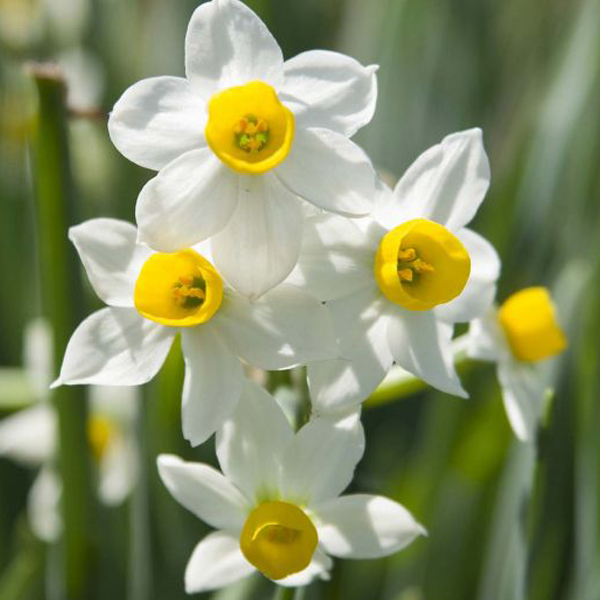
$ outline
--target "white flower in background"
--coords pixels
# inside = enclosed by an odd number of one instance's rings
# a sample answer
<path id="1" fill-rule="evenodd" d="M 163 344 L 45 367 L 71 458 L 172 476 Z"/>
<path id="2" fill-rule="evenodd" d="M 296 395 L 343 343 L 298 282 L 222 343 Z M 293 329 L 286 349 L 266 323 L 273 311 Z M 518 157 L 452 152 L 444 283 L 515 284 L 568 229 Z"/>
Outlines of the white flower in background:
<path id="1" fill-rule="evenodd" d="M 354 470 L 364 451 L 364 435 L 357 408 L 333 418 L 314 418 L 295 434 L 275 400 L 255 383 L 247 381 L 242 399 L 231 416 L 217 432 L 216 443 L 217 455 L 223 474 L 205 464 L 187 463 L 172 455 L 161 455 L 158 459 L 158 468 L 163 481 L 176 500 L 201 519 L 218 530 L 204 538 L 194 549 L 185 573 L 185 584 L 188 594 L 226 586 L 258 570 L 283 586 L 305 586 L 315 577 L 327 578 L 332 562 L 329 555 L 345 558 L 378 558 L 399 551 L 425 532 L 404 507 L 385 497 L 360 494 L 339 496 L 352 480 Z"/>
<path id="2" fill-rule="evenodd" d="M 474 358 L 496 362 L 498 379 L 500 383 L 506 412 L 515 435 L 522 441 L 533 441 L 543 407 L 543 399 L 549 383 L 550 365 L 547 359 L 562 352 L 567 346 L 566 338 L 559 324 L 549 291 L 543 287 L 531 287 L 518 291 L 507 299 L 499 308 L 493 306 L 484 317 L 475 320 L 470 324 L 468 354 Z"/>
<path id="3" fill-rule="evenodd" d="M 451 345 L 454 323 L 483 315 L 493 301 L 500 262 L 495 250 L 484 238 L 465 227 L 475 214 L 487 191 L 490 174 L 480 129 L 452 134 L 421 155 L 406 172 L 393 192 L 382 183 L 374 220 L 363 219 L 360 227 L 354 222 L 331 215 L 316 216 L 306 228 L 300 260 L 290 280 L 306 286 L 327 304 L 333 320 L 341 358 L 308 366 L 308 377 L 313 406 L 318 411 L 330 411 L 362 401 L 380 384 L 394 361 L 402 368 L 441 390 L 455 395 L 466 396 L 455 370 Z"/>
<path id="4" fill-rule="evenodd" d="M 183 435 L 194 445 L 204 442 L 232 412 L 242 393 L 244 378 L 241 358 L 254 366 L 268 370 L 279 370 L 337 356 L 331 320 L 325 307 L 309 294 L 293 286 L 283 284 L 257 300 L 251 301 L 230 289 L 207 258 L 206 249 L 197 246 L 173 253 L 158 253 L 136 242 L 137 229 L 127 222 L 110 219 L 93 219 L 70 229 L 69 235 L 77 249 L 94 290 L 108 306 L 87 318 L 75 331 L 67 347 L 60 375 L 55 384 L 94 384 L 139 385 L 150 380 L 161 367 L 177 334 L 181 333 L 182 347 L 186 365 L 182 404 Z"/>
<path id="5" fill-rule="evenodd" d="M 76 43 L 80 40 L 87 25 L 91 14 L 91 5 L 89 0 L 0 0 L 0 39 L 9 46 L 21 48 L 34 45 L 43 40 L 44 36 L 50 36 L 55 44 L 64 45 Z"/>
<path id="6" fill-rule="evenodd" d="M 62 532 L 62 524 L 59 507 L 61 488 L 60 477 L 54 467 L 58 441 L 57 416 L 53 407 L 47 400 L 52 370 L 52 345 L 50 328 L 44 320 L 36 320 L 26 329 L 24 346 L 26 371 L 37 402 L 32 407 L 24 409 L 0 421 L 0 457 L 5 457 L 27 466 L 39 468 L 39 473 L 30 490 L 28 500 L 28 514 L 32 530 L 43 541 L 55 541 Z M 138 392 L 136 388 L 119 388 L 98 386 L 90 388 L 90 412 L 88 424 L 89 441 L 98 471 L 98 495 L 106 505 L 118 505 L 128 496 L 137 482 L 138 466 L 133 428 Z"/>
<path id="7" fill-rule="evenodd" d="M 198 7 L 191 19 L 185 41 L 186 78 L 159 77 L 142 80 L 129 88 L 115 105 L 108 124 L 112 141 L 124 156 L 144 167 L 160 171 L 141 191 L 135 212 L 141 240 L 157 250 L 168 252 L 188 247 L 212 236 L 212 249 L 216 267 L 238 291 L 249 297 L 257 297 L 283 280 L 296 264 L 302 236 L 302 199 L 323 210 L 354 217 L 371 213 L 375 179 L 374 171 L 366 154 L 348 139 L 372 118 L 376 100 L 375 66 L 364 67 L 350 57 L 327 51 L 307 51 L 284 63 L 280 47 L 260 19 L 239 0 L 213 0 Z"/>

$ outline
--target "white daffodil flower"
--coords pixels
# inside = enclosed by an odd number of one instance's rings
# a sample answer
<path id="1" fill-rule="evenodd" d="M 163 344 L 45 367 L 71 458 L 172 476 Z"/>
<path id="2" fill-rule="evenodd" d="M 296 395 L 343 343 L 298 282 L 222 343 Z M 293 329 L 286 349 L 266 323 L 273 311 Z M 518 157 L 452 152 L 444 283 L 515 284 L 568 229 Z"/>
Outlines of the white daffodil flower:
<path id="1" fill-rule="evenodd" d="M 533 287 L 523 289 L 509 297 L 500 307 L 492 307 L 484 317 L 473 320 L 470 325 L 467 352 L 472 358 L 497 362 L 497 374 L 502 390 L 503 400 L 508 419 L 515 434 L 520 440 L 526 442 L 534 440 L 536 431 L 543 408 L 543 400 L 550 381 L 549 359 L 563 351 L 567 345 L 566 338 L 558 322 L 554 305 L 547 289 L 542 287 Z"/>
<path id="2" fill-rule="evenodd" d="M 444 392 L 466 397 L 454 367 L 452 347 L 453 323 L 483 315 L 493 300 L 501 261 L 487 240 L 464 226 L 473 218 L 488 189 L 490 173 L 480 129 L 475 129 L 451 135 L 421 155 L 406 172 L 393 192 L 381 182 L 375 219 L 362 219 L 362 225 L 330 215 L 317 216 L 307 225 L 299 263 L 290 280 L 309 287 L 330 309 L 342 358 L 308 366 L 308 377 L 313 406 L 318 411 L 325 412 L 360 402 L 372 393 L 395 362 L 402 368 Z"/>
<path id="3" fill-rule="evenodd" d="M 193 245 L 211 236 L 215 265 L 238 291 L 249 297 L 256 297 L 283 281 L 296 264 L 302 236 L 302 199 L 323 210 L 354 217 L 371 213 L 375 174 L 366 153 L 348 139 L 373 117 L 376 99 L 376 66 L 364 67 L 350 57 L 327 51 L 307 51 L 284 63 L 280 47 L 259 18 L 239 0 L 211 0 L 197 8 L 190 21 L 185 42 L 185 77 L 158 77 L 142 80 L 128 89 L 114 107 L 109 120 L 109 133 L 117 149 L 132 162 L 160 172 L 141 191 L 135 212 L 141 240 L 158 251 L 171 252 Z"/>
<path id="4" fill-rule="evenodd" d="M 60 375 L 54 385 L 69 384 L 140 385 L 152 379 L 164 362 L 175 336 L 180 332 L 186 368 L 182 405 L 183 434 L 194 446 L 205 441 L 232 412 L 242 392 L 244 380 L 241 358 L 254 366 L 268 370 L 288 369 L 315 360 L 327 359 L 338 354 L 328 310 L 317 300 L 294 286 L 283 284 L 253 302 L 230 289 L 206 257 L 205 249 L 197 246 L 173 253 L 158 253 L 136 242 L 137 229 L 127 222 L 110 219 L 95 219 L 71 228 L 69 234 L 79 254 L 95 292 L 109 306 L 91 315 L 75 331 L 67 347 Z"/>
<path id="5" fill-rule="evenodd" d="M 161 455 L 158 459 L 158 468 L 163 481 L 175 499 L 201 519 L 218 530 L 204 538 L 194 549 L 185 573 L 185 586 L 188 594 L 213 589 L 230 584 L 258 570 L 281 585 L 292 586 L 306 585 L 315 577 L 325 578 L 333 563 L 329 555 L 345 558 L 375 558 L 389 555 L 405 547 L 425 531 L 402 505 L 384 497 L 361 494 L 339 496 L 351 481 L 355 467 L 364 452 L 364 435 L 357 408 L 333 418 L 314 418 L 295 434 L 275 400 L 255 383 L 247 381 L 242 401 L 216 434 L 217 455 L 223 474 L 205 464 L 187 463 L 172 455 Z"/>
<path id="6" fill-rule="evenodd" d="M 25 368 L 37 401 L 32 407 L 24 409 L 0 421 L 0 457 L 5 457 L 25 466 L 39 468 L 39 473 L 30 490 L 28 498 L 28 517 L 33 532 L 41 539 L 48 542 L 57 540 L 63 530 L 59 506 L 62 487 L 60 477 L 54 467 L 58 441 L 58 429 L 57 416 L 53 407 L 47 400 L 47 393 L 51 378 L 52 350 L 51 332 L 48 323 L 42 320 L 36 320 L 27 327 L 25 337 Z M 120 388 L 97 386 L 90 389 L 91 403 L 88 424 L 88 437 L 98 472 L 98 494 L 101 501 L 110 506 L 120 504 L 130 493 L 136 484 L 138 475 L 138 464 L 133 427 L 138 391 L 134 388 Z"/>

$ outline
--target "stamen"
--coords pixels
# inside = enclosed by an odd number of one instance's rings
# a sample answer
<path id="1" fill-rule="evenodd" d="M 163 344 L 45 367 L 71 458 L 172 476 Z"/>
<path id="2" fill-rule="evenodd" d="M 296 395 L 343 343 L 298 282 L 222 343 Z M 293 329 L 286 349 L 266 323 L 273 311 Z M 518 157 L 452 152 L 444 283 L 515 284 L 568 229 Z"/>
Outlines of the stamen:
<path id="1" fill-rule="evenodd" d="M 237 145 L 241 150 L 254 155 L 261 151 L 266 145 L 269 140 L 269 126 L 266 120 L 255 117 L 250 114 L 243 118 L 235 125 L 234 130 Z"/>
<path id="2" fill-rule="evenodd" d="M 413 282 L 413 270 L 409 268 L 405 268 L 398 271 L 399 278 L 403 281 Z"/>
<path id="3" fill-rule="evenodd" d="M 414 282 L 421 273 L 433 273 L 435 270 L 433 266 L 420 258 L 419 258 L 415 248 L 409 247 L 411 248 L 401 249 L 398 252 L 398 261 L 397 270 L 400 281 L 410 283 Z"/>
<path id="4" fill-rule="evenodd" d="M 172 290 L 172 296 L 179 304 L 185 308 L 196 308 L 203 303 L 206 297 L 204 289 L 205 283 L 201 278 L 196 278 L 186 275 L 178 276 L 178 283 L 176 283 Z"/>

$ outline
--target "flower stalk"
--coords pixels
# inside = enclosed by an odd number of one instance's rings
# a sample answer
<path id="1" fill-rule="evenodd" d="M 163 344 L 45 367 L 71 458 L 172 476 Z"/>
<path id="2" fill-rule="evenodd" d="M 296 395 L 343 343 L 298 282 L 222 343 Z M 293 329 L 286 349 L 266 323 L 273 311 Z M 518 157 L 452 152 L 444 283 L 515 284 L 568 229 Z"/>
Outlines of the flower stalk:
<path id="1" fill-rule="evenodd" d="M 54 335 L 54 354 L 57 373 L 69 338 L 81 315 L 82 293 L 74 253 L 70 250 L 66 232 L 73 219 L 74 199 L 67 134 L 66 90 L 64 80 L 56 68 L 48 65 L 31 65 L 29 69 L 38 90 L 39 108 L 37 123 L 31 144 L 35 194 L 38 252 L 41 277 L 41 295 L 42 311 L 51 323 Z M 65 387 L 53 391 L 51 398 L 58 414 L 59 444 L 57 458 L 63 485 L 61 509 L 64 527 L 61 550 L 65 599 L 72 600 L 90 598 L 89 577 L 92 563 L 91 530 L 93 511 L 90 472 L 90 460 L 86 429 L 87 409 L 82 388 Z"/>

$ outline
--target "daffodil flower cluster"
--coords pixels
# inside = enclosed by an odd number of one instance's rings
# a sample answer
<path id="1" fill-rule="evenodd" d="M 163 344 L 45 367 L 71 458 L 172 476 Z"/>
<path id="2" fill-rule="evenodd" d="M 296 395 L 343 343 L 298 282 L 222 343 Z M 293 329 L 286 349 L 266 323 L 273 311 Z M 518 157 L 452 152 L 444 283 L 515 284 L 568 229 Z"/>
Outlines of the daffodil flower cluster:
<path id="1" fill-rule="evenodd" d="M 531 364 L 561 350 L 565 343 L 546 290 L 536 288 L 509 299 L 498 311 L 493 306 L 501 263 L 491 243 L 467 227 L 487 194 L 491 172 L 479 128 L 453 133 L 418 157 L 393 190 L 379 179 L 366 153 L 350 139 L 374 114 L 377 92 L 376 69 L 334 52 L 308 51 L 284 62 L 279 46 L 260 19 L 239 0 L 210 0 L 194 11 L 185 40 L 185 78 L 165 76 L 142 80 L 125 91 L 110 114 L 109 131 L 114 145 L 131 161 L 158 172 L 141 190 L 136 207 L 137 226 L 111 219 L 93 219 L 69 231 L 95 292 L 108 305 L 86 319 L 73 334 L 56 384 L 140 385 L 151 379 L 160 368 L 176 335 L 180 334 L 186 367 L 182 403 L 183 435 L 195 446 L 216 434 L 217 453 L 222 472 L 165 455 L 157 460 L 161 478 L 176 500 L 216 529 L 193 552 L 184 578 L 189 593 L 220 587 L 256 570 L 285 585 L 304 585 L 316 576 L 326 578 L 333 557 L 374 558 L 400 550 L 425 531 L 400 504 L 380 496 L 342 495 L 365 448 L 359 405 L 375 390 L 395 363 L 441 391 L 467 397 L 455 369 L 452 345 L 455 324 L 472 322 L 469 346 L 474 357 L 496 360 L 510 420 L 519 438 L 531 438 L 542 394 Z M 309 421 L 295 434 L 274 399 L 246 377 L 244 366 L 280 370 L 306 365 L 313 412 Z"/>

